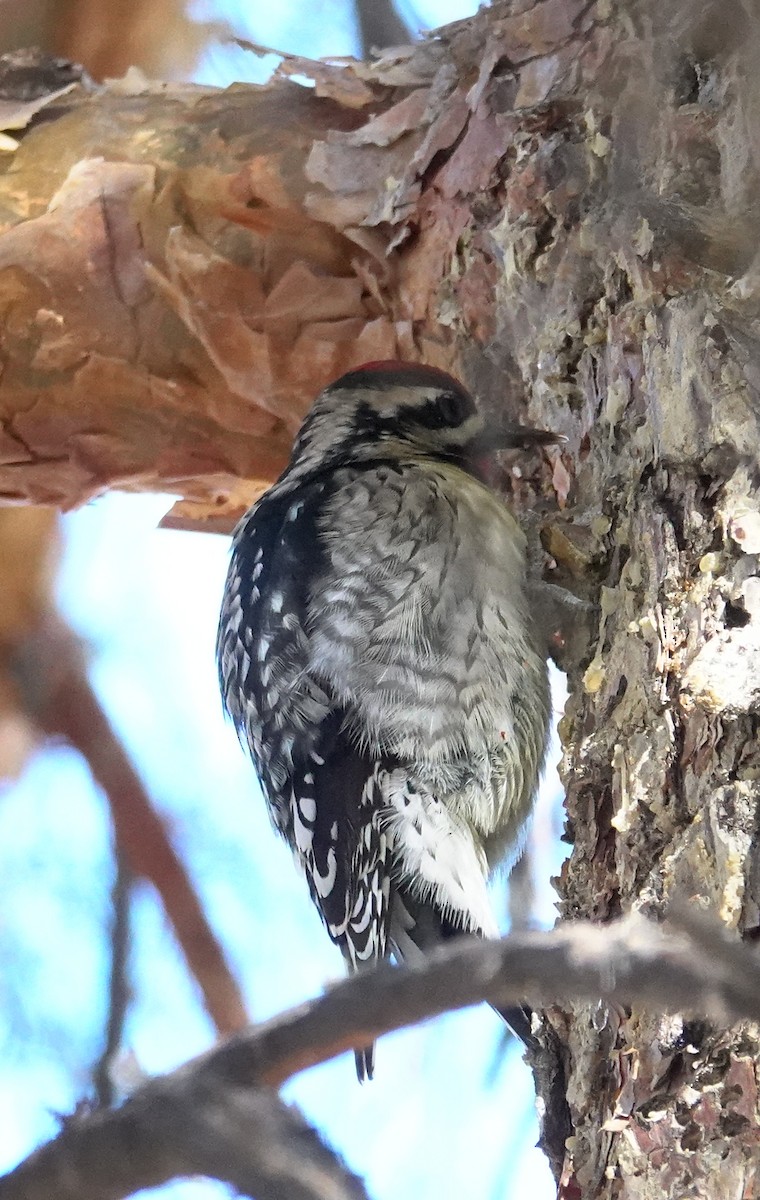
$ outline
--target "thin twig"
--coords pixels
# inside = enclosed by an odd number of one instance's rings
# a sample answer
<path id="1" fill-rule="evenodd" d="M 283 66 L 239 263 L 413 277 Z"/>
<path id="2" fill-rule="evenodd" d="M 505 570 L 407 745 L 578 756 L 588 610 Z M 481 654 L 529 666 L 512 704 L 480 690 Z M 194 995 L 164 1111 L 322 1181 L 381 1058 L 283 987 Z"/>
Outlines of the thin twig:
<path id="1" fill-rule="evenodd" d="M 130 937 L 130 912 L 131 888 L 133 877 L 124 855 L 117 845 L 114 854 L 116 871 L 112 892 L 112 917 L 110 939 L 111 950 L 106 1031 L 103 1051 L 94 1068 L 93 1079 L 97 1102 L 104 1107 L 110 1107 L 116 1099 L 113 1071 L 114 1064 L 122 1044 L 124 1025 L 129 1004 L 130 992 L 128 977 L 128 964 Z"/>

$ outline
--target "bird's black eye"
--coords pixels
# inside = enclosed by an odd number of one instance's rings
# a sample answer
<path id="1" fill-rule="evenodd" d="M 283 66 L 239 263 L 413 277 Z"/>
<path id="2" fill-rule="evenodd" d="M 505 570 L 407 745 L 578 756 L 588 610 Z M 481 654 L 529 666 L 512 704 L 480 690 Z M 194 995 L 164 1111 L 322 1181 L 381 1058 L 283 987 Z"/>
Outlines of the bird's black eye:
<path id="1" fill-rule="evenodd" d="M 431 430 L 444 430 L 460 424 L 465 417 L 462 411 L 462 399 L 452 391 L 441 391 L 435 399 L 426 404 L 418 419 Z"/>
<path id="2" fill-rule="evenodd" d="M 452 393 L 442 393 L 437 397 L 436 406 L 437 411 L 440 415 L 440 420 L 441 426 L 455 426 L 459 424 L 463 417 L 461 399 L 456 395 Z"/>
<path id="3" fill-rule="evenodd" d="M 420 405 L 411 404 L 401 412 L 401 418 L 413 426 L 419 426 L 429 431 L 458 429 L 475 410 L 468 396 L 453 390 L 441 391 Z"/>

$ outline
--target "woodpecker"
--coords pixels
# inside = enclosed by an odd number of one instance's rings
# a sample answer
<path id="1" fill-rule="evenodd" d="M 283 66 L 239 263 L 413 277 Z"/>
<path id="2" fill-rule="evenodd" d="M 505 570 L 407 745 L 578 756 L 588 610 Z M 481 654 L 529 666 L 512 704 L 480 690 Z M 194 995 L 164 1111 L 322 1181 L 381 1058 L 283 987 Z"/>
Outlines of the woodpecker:
<path id="1" fill-rule="evenodd" d="M 445 372 L 426 366 L 393 361 L 367 364 L 341 377 L 319 394 L 301 428 L 281 479 L 245 514 L 234 534 L 218 632 L 218 667 L 224 706 L 254 761 L 274 824 L 305 874 L 314 904 L 352 972 L 392 956 L 409 961 L 456 934 L 497 935 L 486 883 L 494 867 L 518 854 L 544 758 L 550 713 L 546 658 L 526 594 L 525 536 L 482 474 L 484 457 L 500 448 L 559 441 L 555 434 L 521 427 L 488 428 L 466 388 Z M 512 1008 L 503 1014 L 523 1040 L 530 1040 L 530 1011 Z M 373 1047 L 356 1051 L 358 1079 L 373 1076 Z"/>

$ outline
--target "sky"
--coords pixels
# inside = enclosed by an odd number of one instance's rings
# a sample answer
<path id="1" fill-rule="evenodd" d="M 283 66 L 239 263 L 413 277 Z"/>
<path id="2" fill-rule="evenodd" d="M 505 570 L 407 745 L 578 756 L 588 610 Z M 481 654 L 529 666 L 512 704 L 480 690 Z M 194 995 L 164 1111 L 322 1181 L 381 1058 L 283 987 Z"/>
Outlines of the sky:
<path id="1" fill-rule="evenodd" d="M 226 537 L 156 530 L 170 498 L 110 495 L 64 518 L 65 548 L 59 586 L 61 607 L 87 644 L 92 682 L 171 832 L 241 984 L 253 1019 L 260 1020 L 317 993 L 343 972 L 339 955 L 327 938 L 287 850 L 271 829 L 254 773 L 222 717 L 212 653 L 229 548 Z M 0 932 L 0 1170 L 7 1169 L 57 1129 L 57 1118 L 87 1092 L 92 1064 L 98 1057 L 105 1013 L 112 858 L 107 808 L 79 758 L 64 747 L 37 754 L 17 786 L 4 792 L 0 806 L 0 875 L 4 879 Z M 555 1194 L 547 1166 L 537 1149 L 531 1078 L 514 1044 L 504 1050 L 500 1022 L 482 1006 L 385 1038 L 378 1047 L 375 1081 L 360 1088 L 349 1056 L 297 1077 L 284 1089 L 363 1178 L 375 1200 L 547 1198 Z M 132 999 L 117 1077 L 126 1090 L 146 1075 L 170 1069 L 209 1046 L 214 1036 L 155 895 L 148 885 L 135 886 L 132 907 L 133 943 L 130 964 Z M 197 0 L 198 17 L 229 19 L 247 38 L 309 56 L 347 54 L 357 50 L 349 5 L 327 0 L 246 9 L 231 0 Z M 539 921 L 549 926 L 554 918 L 548 879 L 559 868 L 557 781 L 550 771 L 541 810 L 541 876 Z M 250 76 L 260 60 L 216 50 L 199 63 L 198 80 L 221 85 Z M 228 1193 L 209 1181 L 184 1181 L 147 1194 L 174 1200 L 198 1200 Z M 474 4 L 431 1 L 414 6 L 423 27 L 467 15 Z M 498 911 L 507 911 L 503 880 L 495 889 Z"/>
<path id="2" fill-rule="evenodd" d="M 252 1019 L 260 1020 L 321 991 L 326 982 L 343 974 L 339 954 L 327 939 L 288 851 L 272 831 L 253 771 L 221 715 L 213 655 L 217 616 L 229 550 L 228 538 L 155 529 L 168 499 L 112 495 L 64 519 L 66 547 L 60 585 L 62 609 L 88 642 L 92 682 L 164 817 L 244 989 Z M 69 1111 L 87 1086 L 87 1071 L 97 1056 L 104 1012 L 109 894 L 113 873 L 106 806 L 75 754 L 63 749 L 39 755 L 0 807 L 0 871 L 5 882 L 1 959 L 15 966 L 3 983 L 19 994 L 3 997 L 5 1080 L 0 1075 L 0 1167 L 7 1167 L 56 1128 L 54 1113 Z M 445 1196 L 522 1197 L 528 1185 L 534 1200 L 553 1195 L 546 1166 L 536 1149 L 530 1076 L 514 1046 L 500 1054 L 501 1025 L 490 1009 L 480 1006 L 383 1039 L 378 1048 L 376 1079 L 359 1088 L 349 1056 L 298 1077 L 285 1090 L 365 1179 L 376 1200 Z M 126 1087 L 145 1075 L 167 1070 L 208 1046 L 214 1036 L 151 888 L 138 886 L 133 907 L 132 1002 L 118 1075 Z M 161 1194 L 188 1200 L 215 1194 L 209 1183 L 181 1183 Z M 540 864 L 544 883 L 559 867 L 556 839 L 550 839 L 553 858 Z M 544 885 L 539 919 L 553 921 L 551 894 Z M 556 823 L 556 809 L 544 802 L 542 820 Z M 504 885 L 497 888 L 496 903 L 505 912 Z M 556 791 L 556 778 L 547 772 L 548 791 Z M 23 1014 L 22 1028 L 14 1027 L 13 1015 Z"/>

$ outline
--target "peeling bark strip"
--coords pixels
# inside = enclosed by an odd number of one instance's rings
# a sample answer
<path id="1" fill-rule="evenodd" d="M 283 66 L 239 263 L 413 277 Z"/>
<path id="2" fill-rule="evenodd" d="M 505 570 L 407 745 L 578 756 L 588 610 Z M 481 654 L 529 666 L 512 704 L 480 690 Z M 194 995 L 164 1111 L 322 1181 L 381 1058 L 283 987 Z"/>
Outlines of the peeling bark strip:
<path id="1" fill-rule="evenodd" d="M 227 522 L 281 465 L 297 418 L 323 382 L 364 357 L 417 356 L 460 373 L 488 406 L 527 405 L 527 419 L 568 435 L 567 451 L 550 459 L 551 478 L 513 473 L 513 495 L 528 508 L 553 490 L 561 511 L 542 530 L 553 579 L 599 605 L 593 645 L 569 661 L 570 702 L 562 725 L 572 855 L 561 876 L 562 912 L 603 921 L 638 908 L 657 916 L 676 893 L 692 896 L 747 940 L 760 932 L 758 662 L 760 655 L 760 327 L 756 132 L 760 125 L 760 22 L 752 6 L 706 0 L 512 0 L 370 68 L 284 60 L 281 75 L 266 89 L 73 89 L 38 112 L 0 179 L 0 353 L 0 490 L 5 497 L 70 504 L 112 486 L 175 490 L 189 500 L 176 519 L 187 522 L 217 512 Z M 759 1196 L 758 1036 L 754 1026 L 735 1033 L 641 1009 L 611 1014 L 576 1007 L 547 1016 L 567 1045 L 570 1107 L 576 1130 L 561 1173 L 564 1197 Z M 313 91 L 282 77 L 309 71 Z"/>
<path id="2" fill-rule="evenodd" d="M 0 177 L 0 303 L 4 312 L 0 393 L 0 496 L 71 506 L 109 487 L 176 491 L 189 501 L 176 520 L 212 518 L 227 525 L 282 467 L 297 421 L 320 386 L 362 360 L 402 356 L 459 369 L 464 344 L 489 341 L 495 329 L 494 299 L 504 251 L 491 234 L 503 208 L 503 182 L 520 120 L 503 105 L 519 62 L 530 77 L 547 54 L 543 77 L 530 83 L 531 103 L 541 100 L 583 42 L 582 4 L 548 0 L 531 14 L 475 21 L 373 66 L 313 64 L 287 58 L 272 84 L 225 91 L 123 83 L 90 92 L 82 82 L 37 113 Z M 516 371 L 479 381 L 487 399 L 514 402 L 522 387 Z M 289 82 L 294 71 L 314 77 L 313 90 Z"/>

